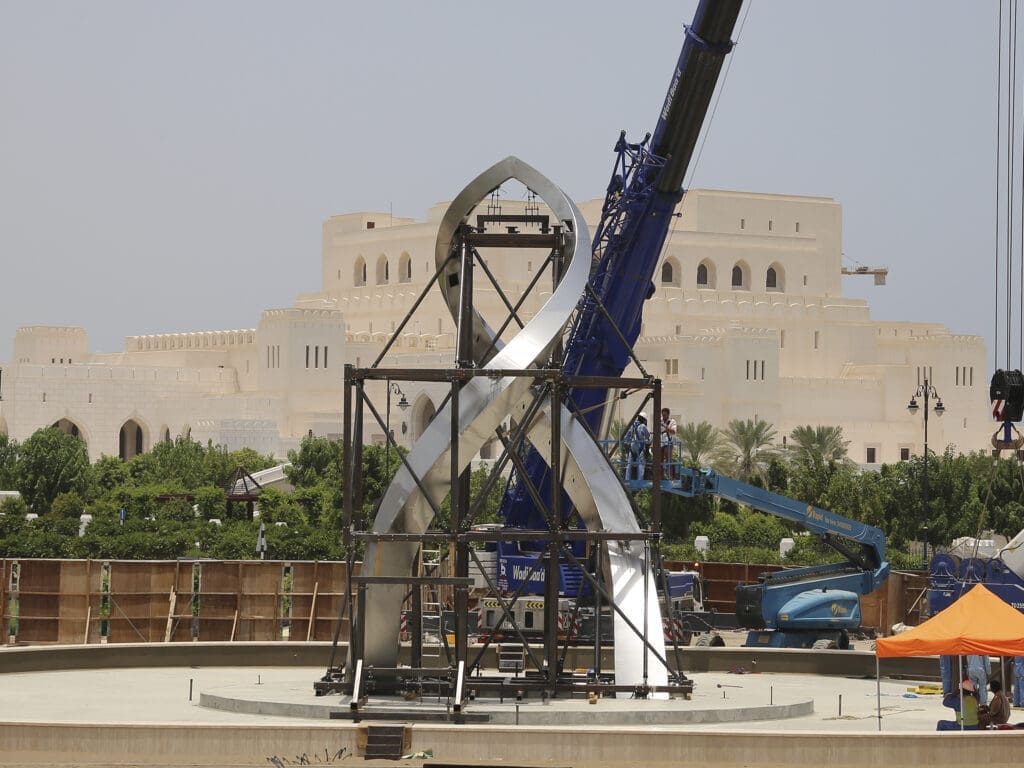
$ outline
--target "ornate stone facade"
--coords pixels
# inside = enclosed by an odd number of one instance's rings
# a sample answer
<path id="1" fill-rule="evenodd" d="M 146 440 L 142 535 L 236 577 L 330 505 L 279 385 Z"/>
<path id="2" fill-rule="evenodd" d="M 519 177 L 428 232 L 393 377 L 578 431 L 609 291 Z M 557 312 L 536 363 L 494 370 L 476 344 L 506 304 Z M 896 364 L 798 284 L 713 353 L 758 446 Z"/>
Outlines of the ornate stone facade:
<path id="1" fill-rule="evenodd" d="M 662 255 L 637 351 L 644 368 L 664 379 L 664 399 L 678 420 L 707 420 L 722 427 L 732 418 L 762 417 L 776 426 L 780 438 L 801 424 L 839 424 L 850 441 L 850 456 L 864 465 L 901 460 L 921 451 L 922 417 L 909 415 L 905 404 L 926 375 L 941 393 L 947 415 L 930 420 L 929 446 L 939 450 L 952 443 L 960 451 L 985 449 L 994 426 L 988 420 L 986 353 L 981 337 L 957 335 L 941 324 L 872 320 L 867 302 L 841 295 L 841 207 L 829 198 L 692 190 L 687 194 Z M 434 273 L 434 239 L 446 205 L 437 205 L 424 221 L 366 212 L 334 216 L 323 224 L 321 290 L 300 297 L 293 308 L 265 310 L 254 329 L 128 337 L 122 354 L 92 354 L 82 328 L 34 327 L 17 330 L 13 361 L 0 369 L 0 429 L 21 441 L 42 425 L 58 424 L 86 439 L 93 459 L 102 454 L 130 456 L 160 440 L 187 433 L 200 440 L 283 455 L 307 434 L 339 435 L 343 364 L 370 365 Z M 454 352 L 454 325 L 436 290 L 431 292 L 398 339 L 387 365 L 449 366 Z M 401 443 L 419 436 L 445 394 L 443 387 L 401 384 L 410 409 L 401 411 L 393 397 L 390 426 Z M 518 296 L 540 268 L 543 257 L 508 259 L 487 253 L 488 266 L 506 293 Z M 480 289 L 474 298 L 484 314 L 502 311 L 497 291 Z M 598 222 L 600 200 L 580 206 L 592 226 Z M 383 443 L 385 431 L 367 418 L 367 439 Z M 626 419 L 630 402 L 617 401 L 617 414 Z M 374 400 L 385 403 L 383 387 Z"/>

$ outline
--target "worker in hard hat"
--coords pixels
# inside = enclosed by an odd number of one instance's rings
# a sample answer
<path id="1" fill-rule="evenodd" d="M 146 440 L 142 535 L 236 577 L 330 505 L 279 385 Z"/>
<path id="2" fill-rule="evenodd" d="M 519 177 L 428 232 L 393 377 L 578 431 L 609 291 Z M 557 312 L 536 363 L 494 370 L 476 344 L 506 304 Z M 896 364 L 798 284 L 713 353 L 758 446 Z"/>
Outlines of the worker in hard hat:
<path id="1" fill-rule="evenodd" d="M 622 442 L 628 455 L 628 463 L 626 469 L 625 478 L 627 482 L 635 480 L 639 481 L 645 478 L 647 452 L 650 446 L 651 438 L 646 414 L 640 412 L 625 434 Z"/>

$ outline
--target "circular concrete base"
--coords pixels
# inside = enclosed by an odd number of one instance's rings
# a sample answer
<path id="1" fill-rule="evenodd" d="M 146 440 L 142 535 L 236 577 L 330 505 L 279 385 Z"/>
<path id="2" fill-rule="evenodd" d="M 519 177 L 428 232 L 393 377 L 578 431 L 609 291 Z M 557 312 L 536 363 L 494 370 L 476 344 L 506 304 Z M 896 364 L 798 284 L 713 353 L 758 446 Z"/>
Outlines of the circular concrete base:
<path id="1" fill-rule="evenodd" d="M 583 698 L 517 701 L 479 698 L 466 703 L 460 717 L 455 717 L 447 700 L 428 696 L 408 702 L 400 697 L 371 696 L 357 714 L 351 711 L 351 697 L 338 695 L 315 696 L 310 680 L 297 675 L 294 681 L 275 681 L 264 684 L 250 683 L 218 687 L 201 691 L 199 706 L 236 713 L 312 719 L 381 720 L 416 722 L 453 722 L 459 719 L 476 723 L 562 726 L 585 725 L 629 726 L 642 725 L 677 725 L 745 722 L 802 717 L 814 713 L 813 698 L 790 699 L 782 703 L 752 704 L 742 693 L 725 690 L 721 698 L 667 699 L 600 698 L 593 705 Z"/>

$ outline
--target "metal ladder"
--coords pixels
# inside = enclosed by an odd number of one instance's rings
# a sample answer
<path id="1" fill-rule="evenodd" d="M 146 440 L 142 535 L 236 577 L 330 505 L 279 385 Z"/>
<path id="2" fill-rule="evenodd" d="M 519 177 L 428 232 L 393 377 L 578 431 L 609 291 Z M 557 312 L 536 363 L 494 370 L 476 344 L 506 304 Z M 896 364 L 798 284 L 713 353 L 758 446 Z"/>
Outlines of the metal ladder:
<path id="1" fill-rule="evenodd" d="M 425 591 L 424 598 L 422 602 L 421 630 L 423 657 L 439 658 L 441 656 L 443 640 L 442 608 L 436 586 L 424 584 L 420 588 Z M 441 549 L 420 549 L 420 577 L 427 578 L 440 576 L 441 564 Z"/>

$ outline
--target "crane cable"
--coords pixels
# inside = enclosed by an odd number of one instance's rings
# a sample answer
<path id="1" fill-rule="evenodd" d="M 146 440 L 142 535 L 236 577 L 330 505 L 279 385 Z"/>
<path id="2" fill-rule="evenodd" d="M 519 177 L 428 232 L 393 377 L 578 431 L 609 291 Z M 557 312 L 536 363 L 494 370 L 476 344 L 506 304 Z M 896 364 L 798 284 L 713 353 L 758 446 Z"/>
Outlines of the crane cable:
<path id="1" fill-rule="evenodd" d="M 997 110 L 996 121 L 997 131 L 996 135 L 995 180 L 995 221 L 993 242 L 994 246 L 994 265 L 993 278 L 994 298 L 993 302 L 994 356 L 994 367 L 998 370 L 999 340 L 999 281 L 1000 259 L 999 227 L 1000 221 L 1000 173 L 1002 96 L 1001 84 L 1002 62 L 1002 36 L 1003 0 L 999 0 L 999 7 L 997 49 Z"/>
<path id="2" fill-rule="evenodd" d="M 1007 86 L 1011 94 L 1010 113 L 1010 129 L 1007 139 L 1009 157 L 1007 165 L 1007 183 L 1010 190 L 1009 211 L 1007 222 L 1009 232 L 1008 239 L 1012 241 L 1013 235 L 1014 218 L 1012 214 L 1015 209 L 1015 187 L 1013 177 L 1013 170 L 1016 165 L 1017 151 L 1017 28 L 1020 17 L 1019 8 L 1019 0 L 1014 0 L 1011 7 L 1012 13 L 1010 27 L 1013 34 L 1013 41 L 1010 46 L 1011 68 L 1010 81 Z M 1020 286 L 1017 296 L 1018 305 L 1017 310 L 1019 325 L 1017 339 L 1019 345 L 1016 368 L 1020 369 L 1024 355 L 1024 307 L 1020 306 L 1024 299 L 1024 222 L 1019 215 L 1016 220 L 1020 228 L 1021 243 L 1017 251 L 1017 267 L 1020 278 Z M 1024 198 L 1024 169 L 1022 169 L 1020 193 Z M 1010 368 L 1009 358 L 1006 367 Z M 1011 311 L 1011 324 L 1013 315 Z"/>
<path id="3" fill-rule="evenodd" d="M 1013 221 L 1015 194 L 1014 172 L 1016 117 L 1016 32 L 1018 0 L 1013 0 L 1008 6 L 1007 53 L 1007 73 L 1006 82 L 1007 94 L 1005 148 L 1006 208 L 1005 218 L 1006 254 L 1006 362 L 1007 369 L 1013 368 L 1012 355 L 1011 351 L 1014 309 L 1013 305 L 1014 275 Z"/>

